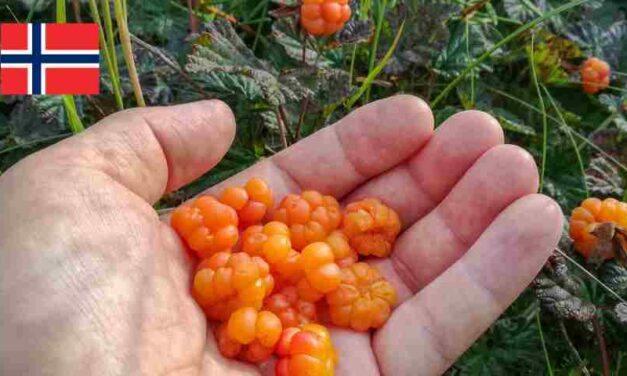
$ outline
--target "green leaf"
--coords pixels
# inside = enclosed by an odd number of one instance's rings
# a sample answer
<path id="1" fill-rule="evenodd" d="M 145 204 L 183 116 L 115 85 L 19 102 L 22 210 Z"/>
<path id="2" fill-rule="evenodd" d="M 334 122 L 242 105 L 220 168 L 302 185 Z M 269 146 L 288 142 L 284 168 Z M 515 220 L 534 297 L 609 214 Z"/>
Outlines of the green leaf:
<path id="1" fill-rule="evenodd" d="M 500 108 L 494 108 L 488 111 L 498 119 L 502 127 L 506 130 L 520 134 L 533 136 L 537 134 L 534 128 L 526 124 L 522 120 L 512 113 L 504 109 Z"/>

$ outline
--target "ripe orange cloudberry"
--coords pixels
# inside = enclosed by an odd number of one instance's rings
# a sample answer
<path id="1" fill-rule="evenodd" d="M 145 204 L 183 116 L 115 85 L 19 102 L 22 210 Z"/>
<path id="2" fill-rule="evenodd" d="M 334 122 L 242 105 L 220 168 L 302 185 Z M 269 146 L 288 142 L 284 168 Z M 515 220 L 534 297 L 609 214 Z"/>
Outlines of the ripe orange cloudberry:
<path id="1" fill-rule="evenodd" d="M 269 264 L 274 265 L 285 261 L 290 255 L 292 248 L 290 238 L 290 233 L 288 227 L 284 223 L 273 221 L 262 226 L 258 225 L 249 227 L 242 233 L 241 240 L 241 249 L 245 252 L 250 255 L 263 257 Z"/>
<path id="2" fill-rule="evenodd" d="M 242 252 L 233 254 L 220 252 L 201 262 L 198 266 L 193 281 L 192 294 L 210 319 L 225 321 L 230 316 L 232 312 L 242 307 L 252 307 L 258 310 L 262 307 L 263 301 L 272 291 L 274 284 L 273 278 L 269 271 L 269 266 L 261 257 L 252 256 Z"/>
<path id="3" fill-rule="evenodd" d="M 341 223 L 342 216 L 339 204 L 334 197 L 322 194 L 316 191 L 309 190 L 303 192 L 299 195 L 289 194 L 282 200 L 278 208 L 273 212 L 272 216 L 273 220 L 285 223 L 290 227 L 290 231 L 292 246 L 297 250 L 301 250 L 307 245 L 317 241 L 322 241 L 334 230 L 338 228 Z"/>
<path id="4" fill-rule="evenodd" d="M 611 69 L 608 63 L 595 57 L 590 57 L 581 65 L 580 70 L 583 91 L 590 94 L 596 93 L 605 89 L 609 86 Z"/>
<path id="5" fill-rule="evenodd" d="M 349 243 L 348 238 L 342 231 L 336 230 L 331 233 L 326 239 L 325 241 L 331 248 L 334 254 L 334 258 L 337 265 L 341 268 L 343 268 L 351 265 L 358 261 L 358 255 L 352 248 Z"/>
<path id="6" fill-rule="evenodd" d="M 272 191 L 262 179 L 256 178 L 252 178 L 246 183 L 244 187 L 227 187 L 222 193 L 220 197 L 221 202 L 236 210 L 242 226 L 247 226 L 259 223 L 265 216 L 267 212 L 273 205 Z"/>
<path id="7" fill-rule="evenodd" d="M 261 362 L 271 357 L 280 338 L 282 333 L 282 325 L 280 320 L 274 313 L 267 311 L 258 311 L 251 307 L 244 307 L 239 309 L 232 314 L 227 322 L 220 325 L 216 333 L 216 337 L 219 349 L 222 355 L 228 358 L 233 358 L 238 357 L 243 360 L 255 363 Z"/>
<path id="8" fill-rule="evenodd" d="M 200 258 L 205 258 L 209 257 L 217 252 L 228 251 L 238 242 L 238 217 L 236 212 L 230 207 L 219 202 L 215 198 L 208 196 L 202 196 L 189 203 L 183 204 L 174 210 L 171 217 L 171 224 L 174 229 L 186 242 L 191 249 L 195 251 Z"/>
<path id="9" fill-rule="evenodd" d="M 337 364 L 337 354 L 331 340 L 328 330 L 323 326 L 316 324 L 306 324 L 299 328 L 293 327 L 284 329 L 276 348 L 276 352 L 279 357 L 275 370 L 275 375 L 280 376 L 322 376 L 333 375 L 335 364 Z"/>
<path id="10" fill-rule="evenodd" d="M 327 294 L 326 298 L 331 322 L 337 326 L 351 328 L 358 331 L 365 331 L 371 328 L 379 328 L 386 322 L 390 315 L 392 306 L 396 301 L 396 292 L 389 282 L 384 279 L 376 269 L 363 261 L 342 269 L 342 282 L 337 289 Z"/>
<path id="11" fill-rule="evenodd" d="M 602 201 L 597 198 L 588 198 L 582 202 L 580 206 L 574 209 L 571 214 L 570 221 L 570 236 L 574 241 L 575 249 L 587 259 L 591 257 L 598 240 L 595 235 L 591 233 L 597 224 L 605 222 L 610 222 L 627 229 L 627 203 L 611 198 L 606 199 Z M 613 253 L 608 253 L 604 257 L 609 260 L 614 257 Z"/>
<path id="12" fill-rule="evenodd" d="M 351 10 L 347 0 L 304 0 L 300 11 L 301 16 L 300 21 L 303 28 L 309 33 L 316 36 L 330 35 L 340 30 L 351 17 Z"/>
<path id="13" fill-rule="evenodd" d="M 284 328 L 291 327 L 297 327 L 304 324 L 317 321 L 316 305 L 313 303 L 305 301 L 299 298 L 296 286 L 287 286 L 265 299 L 264 309 L 272 312 L 278 316 Z"/>
<path id="14" fill-rule="evenodd" d="M 300 263 L 305 275 L 297 284 L 297 289 L 300 297 L 304 300 L 314 302 L 320 299 L 326 294 L 336 289 L 339 285 L 341 281 L 341 270 L 338 265 L 334 262 L 334 255 L 332 249 L 327 243 L 321 242 L 317 242 L 309 245 L 304 248 L 300 256 Z"/>
<path id="15" fill-rule="evenodd" d="M 392 250 L 393 244 L 401 229 L 401 224 L 400 219 L 396 212 L 375 198 L 367 198 L 360 201 L 350 203 L 345 209 L 342 229 L 348 238 L 350 244 L 360 255 L 367 256 L 371 255 L 379 257 L 385 257 L 389 255 Z"/>

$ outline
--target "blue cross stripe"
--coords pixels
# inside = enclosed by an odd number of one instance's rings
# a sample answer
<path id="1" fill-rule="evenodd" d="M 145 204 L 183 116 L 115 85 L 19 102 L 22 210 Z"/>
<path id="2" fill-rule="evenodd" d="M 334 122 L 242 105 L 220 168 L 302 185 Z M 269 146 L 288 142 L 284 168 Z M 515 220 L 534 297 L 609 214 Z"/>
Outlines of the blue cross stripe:
<path id="1" fill-rule="evenodd" d="M 62 54 L 56 55 L 52 55 L 42 54 L 41 47 L 41 24 L 37 23 L 32 23 L 32 35 L 31 39 L 32 50 L 32 54 L 12 55 L 8 55 L 0 53 L 0 64 L 4 63 L 8 64 L 12 63 L 17 64 L 32 64 L 31 72 L 32 94 L 36 95 L 42 93 L 41 82 L 42 64 L 85 64 L 90 63 L 99 64 L 99 54 L 81 55 Z"/>

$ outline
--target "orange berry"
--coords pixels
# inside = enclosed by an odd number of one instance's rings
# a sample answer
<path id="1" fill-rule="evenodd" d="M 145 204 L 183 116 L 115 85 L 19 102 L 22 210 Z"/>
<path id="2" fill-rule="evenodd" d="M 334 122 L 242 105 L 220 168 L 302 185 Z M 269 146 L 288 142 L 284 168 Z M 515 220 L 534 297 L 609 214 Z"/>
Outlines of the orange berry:
<path id="1" fill-rule="evenodd" d="M 591 94 L 596 93 L 605 89 L 609 86 L 611 69 L 608 63 L 595 57 L 590 57 L 580 66 L 580 71 L 582 82 L 582 88 L 584 92 Z"/>
<path id="2" fill-rule="evenodd" d="M 238 187 L 227 187 L 221 194 L 220 201 L 236 210 L 240 210 L 248 203 L 249 197 L 247 192 L 244 188 Z"/>
<path id="3" fill-rule="evenodd" d="M 272 312 L 278 316 L 282 323 L 283 327 L 296 327 L 308 323 L 313 322 L 317 320 L 316 306 L 312 303 L 299 298 L 298 291 L 295 286 L 286 286 L 280 291 L 269 296 L 264 303 L 264 309 Z"/>
<path id="4" fill-rule="evenodd" d="M 289 230 L 285 224 L 274 221 L 261 226 L 260 225 L 248 227 L 242 234 L 241 249 L 250 255 L 259 256 L 263 257 L 269 264 L 274 265 L 285 262 L 290 255 L 292 250 Z"/>
<path id="5" fill-rule="evenodd" d="M 341 270 L 334 261 L 334 256 L 333 251 L 327 243 L 321 242 L 317 242 L 309 245 L 304 248 L 300 256 L 300 264 L 305 274 L 305 278 L 301 279 L 297 285 L 298 292 L 302 299 L 312 302 L 319 300 L 323 295 L 336 289 L 340 282 L 341 276 Z"/>
<path id="6" fill-rule="evenodd" d="M 571 212 L 569 233 L 574 242 L 575 249 L 587 259 L 591 257 L 598 241 L 598 239 L 591 233 L 597 224 L 605 222 L 610 222 L 627 229 L 627 203 L 611 198 L 606 199 L 602 201 L 597 198 L 588 198 L 582 202 L 580 206 L 576 208 Z M 604 257 L 607 259 L 611 259 L 615 256 L 611 252 Z"/>
<path id="7" fill-rule="evenodd" d="M 240 359 L 255 363 L 266 360 L 271 357 L 282 332 L 281 320 L 273 313 L 268 311 L 258 311 L 251 307 L 243 307 L 234 312 L 230 317 L 227 323 L 223 323 L 218 329 L 216 333 L 219 350 L 225 357 L 233 358 L 239 355 Z"/>
<path id="8" fill-rule="evenodd" d="M 288 194 L 281 202 L 279 206 L 272 214 L 273 220 L 282 222 L 288 225 L 290 229 L 292 245 L 296 250 L 300 250 L 309 244 L 315 242 L 322 241 L 334 230 L 338 228 L 341 223 L 342 216 L 339 204 L 336 199 L 331 196 L 325 196 L 315 190 L 303 191 L 300 195 L 292 194 Z"/>
<path id="9" fill-rule="evenodd" d="M 275 373 L 278 376 L 332 375 L 337 361 L 337 355 L 333 345 L 328 331 L 325 327 L 315 324 L 306 324 L 299 328 L 286 328 L 283 332 L 279 341 L 276 351 L 280 358 L 276 364 Z"/>
<path id="10" fill-rule="evenodd" d="M 330 35 L 340 30 L 351 17 L 351 10 L 347 0 L 304 0 L 300 11 L 301 16 L 300 21 L 303 28 L 313 35 L 319 36 L 324 35 Z"/>
<path id="11" fill-rule="evenodd" d="M 391 307 L 396 303 L 396 293 L 394 289 L 379 273 L 376 269 L 366 263 L 361 262 L 342 269 L 341 282 L 337 289 L 326 295 L 326 301 L 328 305 L 331 322 L 337 326 L 351 328 L 358 331 L 365 331 L 371 328 L 380 328 L 387 320 L 391 312 Z"/>
<path id="12" fill-rule="evenodd" d="M 336 230 L 327 237 L 325 241 L 331 248 L 333 252 L 335 261 L 339 267 L 343 268 L 349 266 L 358 261 L 358 255 L 351 247 L 349 243 L 348 238 L 342 231 Z"/>
<path id="13" fill-rule="evenodd" d="M 222 321 L 226 320 L 234 310 L 244 307 L 251 307 L 258 310 L 262 307 L 263 301 L 271 292 L 274 286 L 273 278 L 269 272 L 269 268 L 266 262 L 257 256 L 250 257 L 247 253 L 238 253 L 232 254 L 220 252 L 203 261 L 198 267 L 193 280 L 192 293 L 198 303 L 202 307 L 209 318 Z"/>
<path id="14" fill-rule="evenodd" d="M 354 250 L 361 255 L 368 256 L 386 257 L 391 253 L 393 244 L 401 229 L 401 224 L 400 219 L 396 212 L 375 198 L 368 198 L 363 200 L 351 203 L 346 208 L 342 228 L 343 232 L 349 238 L 349 243 Z"/>
<path id="15" fill-rule="evenodd" d="M 220 197 L 221 202 L 237 211 L 242 227 L 253 225 L 259 223 L 264 217 L 273 204 L 272 192 L 266 183 L 262 179 L 256 178 L 252 178 L 246 183 L 244 187 L 229 187 L 225 188 Z"/>
<path id="16" fill-rule="evenodd" d="M 207 258 L 218 252 L 230 252 L 231 248 L 237 243 L 239 235 L 237 230 L 238 222 L 237 214 L 234 209 L 217 201 L 217 200 L 209 196 L 202 196 L 189 203 L 185 203 L 174 210 L 171 219 L 171 224 L 174 229 L 185 241 L 190 248 L 195 251 L 200 258 Z"/>

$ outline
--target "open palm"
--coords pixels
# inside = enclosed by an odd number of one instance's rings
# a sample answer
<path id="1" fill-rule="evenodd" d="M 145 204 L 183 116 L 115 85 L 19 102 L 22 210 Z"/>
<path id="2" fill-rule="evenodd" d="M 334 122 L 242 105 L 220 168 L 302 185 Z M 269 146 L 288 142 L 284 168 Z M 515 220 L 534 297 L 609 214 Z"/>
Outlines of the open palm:
<path id="1" fill-rule="evenodd" d="M 222 358 L 202 313 L 189 294 L 190 277 L 194 263 L 175 234 L 150 207 L 164 192 L 179 188 L 214 166 L 230 146 L 234 133 L 234 117 L 222 102 L 210 101 L 172 107 L 133 110 L 111 116 L 83 133 L 27 158 L 0 177 L 0 374 L 200 374 L 217 375 L 271 372 L 271 361 L 259 368 Z M 533 159 L 521 148 L 503 144 L 503 134 L 496 120 L 476 110 L 454 115 L 433 132 L 433 117 L 427 105 L 412 96 L 398 96 L 360 108 L 346 118 L 209 190 L 213 192 L 255 176 L 265 178 L 277 197 L 306 188 L 316 189 L 347 201 L 367 196 L 379 196 L 400 214 L 405 227 L 390 259 L 372 261 L 397 289 L 400 301 L 387 324 L 373 335 L 337 329 L 331 331 L 340 356 L 337 374 L 375 375 L 440 374 L 501 314 L 533 278 L 559 239 L 562 218 L 558 206 L 549 198 L 535 194 L 539 180 Z"/>

